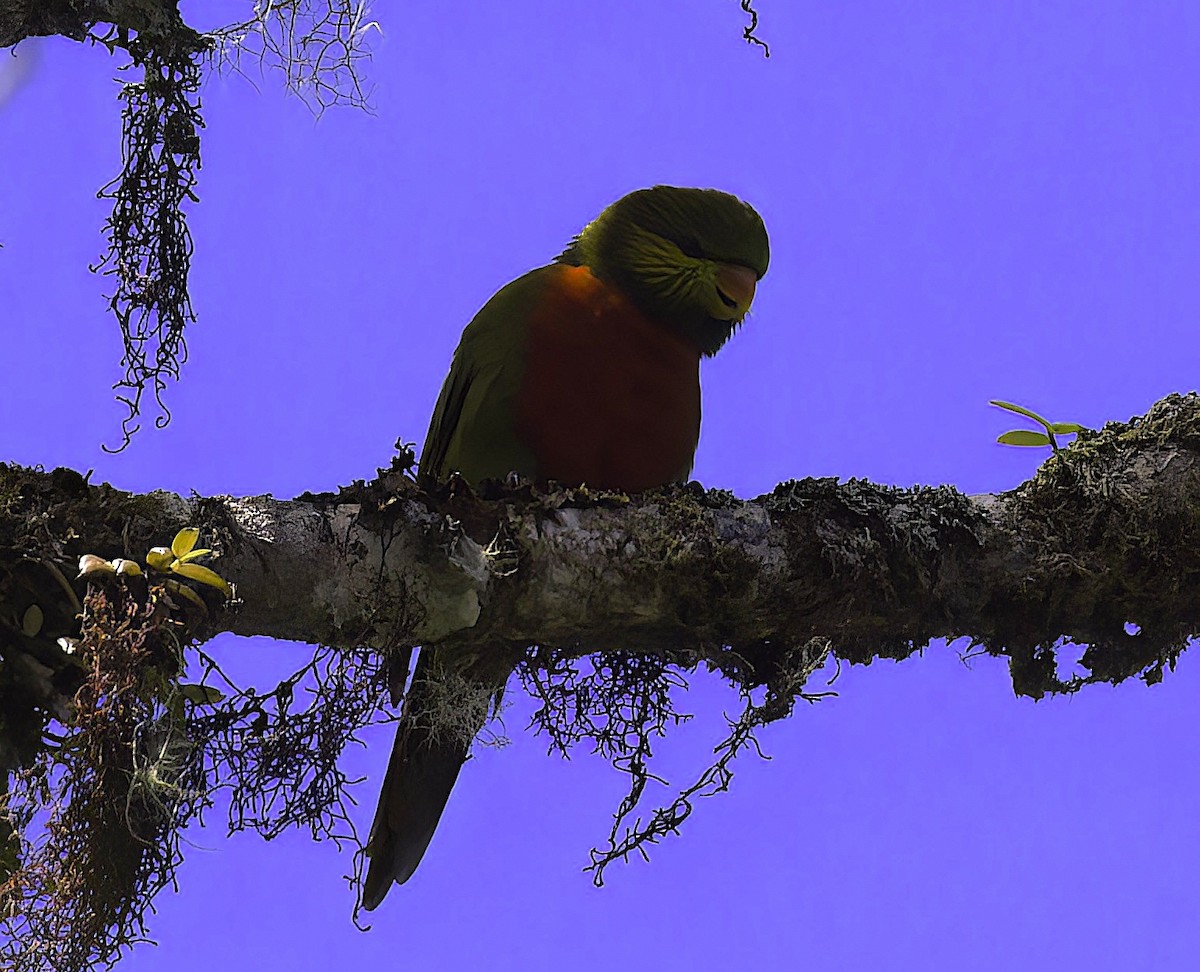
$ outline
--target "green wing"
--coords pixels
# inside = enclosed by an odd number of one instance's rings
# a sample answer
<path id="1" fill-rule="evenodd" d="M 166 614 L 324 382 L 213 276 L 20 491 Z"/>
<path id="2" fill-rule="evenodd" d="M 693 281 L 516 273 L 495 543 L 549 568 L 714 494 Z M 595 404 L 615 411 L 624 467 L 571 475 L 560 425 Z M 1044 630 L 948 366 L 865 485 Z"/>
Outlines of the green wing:
<path id="1" fill-rule="evenodd" d="M 532 454 L 515 439 L 516 398 L 524 370 L 526 323 L 549 282 L 548 267 L 527 274 L 500 290 L 479 312 L 465 330 L 438 399 L 420 461 L 418 476 L 426 481 L 443 479 L 457 470 L 472 484 L 486 478 L 501 478 L 511 471 L 536 476 Z M 472 664 L 472 657 L 428 647 L 421 650 L 403 708 L 367 848 L 370 862 L 363 889 L 363 906 L 371 911 L 382 901 L 393 883 L 405 883 L 422 860 L 468 752 L 469 740 L 460 732 L 433 732 L 427 711 L 429 686 L 443 680 L 447 666 L 491 692 L 501 690 L 512 663 L 497 651 L 485 656 L 484 665 Z M 390 663 L 392 685 L 404 686 L 409 655 L 397 654 Z M 484 725 L 481 713 L 478 724 L 471 727 L 471 737 Z M 501 665 L 502 671 L 489 671 L 488 662 Z"/>
<path id="2" fill-rule="evenodd" d="M 501 289 L 484 305 L 464 331 L 437 402 L 420 459 L 419 476 L 426 480 L 443 480 L 455 471 L 474 484 L 486 478 L 502 478 L 513 471 L 532 478 L 537 472 L 532 453 L 517 440 L 515 432 L 516 400 L 524 370 L 526 323 L 544 292 L 555 267 L 543 267 L 524 275 Z"/>

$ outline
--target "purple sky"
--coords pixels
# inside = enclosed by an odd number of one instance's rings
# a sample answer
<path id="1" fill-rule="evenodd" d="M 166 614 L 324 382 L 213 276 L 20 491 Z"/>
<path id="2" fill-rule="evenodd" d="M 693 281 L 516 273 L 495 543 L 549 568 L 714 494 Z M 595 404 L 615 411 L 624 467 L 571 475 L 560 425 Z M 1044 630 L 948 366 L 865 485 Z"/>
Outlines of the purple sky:
<path id="1" fill-rule="evenodd" d="M 1138 414 L 1167 392 L 1195 387 L 1200 286 L 1200 6 L 1190 2 L 760 4 L 771 59 L 740 42 L 742 20 L 734 0 L 457 3 L 391 5 L 370 73 L 376 114 L 332 110 L 318 122 L 271 77 L 208 82 L 191 296 L 200 317 L 168 430 L 145 428 L 119 457 L 98 448 L 119 438 L 117 331 L 87 264 L 100 254 L 105 205 L 94 194 L 120 167 L 116 62 L 103 51 L 52 39 L 0 112 L 0 289 L 6 360 L 0 459 L 86 470 L 125 489 L 292 495 L 374 475 L 399 435 L 419 442 L 462 326 L 499 285 L 552 257 L 581 225 L 623 192 L 660 182 L 721 187 L 754 203 L 772 235 L 772 263 L 747 326 L 704 370 L 705 420 L 695 477 L 749 498 L 792 476 L 859 476 L 899 485 L 951 483 L 970 493 L 1006 490 L 1031 475 L 1042 454 L 993 443 L 1013 423 L 985 403 L 998 396 L 1089 426 Z M 529 707 L 518 699 L 505 719 L 513 744 L 468 763 L 422 869 L 377 912 L 368 935 L 350 924 L 349 855 L 292 833 L 270 844 L 214 826 L 193 832 L 178 894 L 160 895 L 150 929 L 162 945 L 135 952 L 125 970 L 367 967 L 406 969 L 1193 969 L 1200 942 L 1195 659 L 1152 690 L 1137 682 L 1037 704 L 1013 698 L 1004 663 L 934 646 L 921 658 L 842 671 L 837 696 L 760 735 L 772 762 L 743 759 L 731 793 L 707 802 L 650 863 L 613 868 L 599 892 L 579 869 L 606 833 L 623 778 L 585 753 L 564 764 L 522 730 Z M 737 698 L 701 677 L 680 704 L 700 717 L 662 747 L 661 773 L 682 784 L 702 769 Z M 226 640 L 223 651 L 265 686 L 302 652 L 284 643 Z M 371 778 L 355 792 L 365 833 L 391 738 L 383 728 L 348 763 Z M 234 18 L 247 4 L 183 3 L 200 27 Z"/>

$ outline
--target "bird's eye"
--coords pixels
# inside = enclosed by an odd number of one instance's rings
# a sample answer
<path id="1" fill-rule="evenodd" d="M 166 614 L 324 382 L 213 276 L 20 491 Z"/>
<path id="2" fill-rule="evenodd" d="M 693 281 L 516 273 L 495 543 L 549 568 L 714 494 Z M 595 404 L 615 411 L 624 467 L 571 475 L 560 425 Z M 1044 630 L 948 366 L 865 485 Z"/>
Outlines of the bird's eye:
<path id="1" fill-rule="evenodd" d="M 737 309 L 737 302 L 731 298 L 718 286 L 715 289 L 720 299 L 727 308 L 733 309 Z"/>

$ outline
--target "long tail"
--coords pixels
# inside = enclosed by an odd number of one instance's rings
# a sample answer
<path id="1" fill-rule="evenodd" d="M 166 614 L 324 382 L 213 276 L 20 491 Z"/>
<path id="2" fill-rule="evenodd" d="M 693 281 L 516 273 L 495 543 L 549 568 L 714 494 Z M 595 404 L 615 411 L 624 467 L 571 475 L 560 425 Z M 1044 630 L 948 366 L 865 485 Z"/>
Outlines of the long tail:
<path id="1" fill-rule="evenodd" d="M 402 884 L 411 877 L 426 851 L 468 753 L 470 743 L 463 732 L 441 732 L 431 721 L 426 703 L 428 680 L 435 666 L 433 650 L 422 650 L 404 704 L 367 847 L 370 862 L 363 890 L 363 906 L 369 911 L 377 907 L 394 883 Z"/>

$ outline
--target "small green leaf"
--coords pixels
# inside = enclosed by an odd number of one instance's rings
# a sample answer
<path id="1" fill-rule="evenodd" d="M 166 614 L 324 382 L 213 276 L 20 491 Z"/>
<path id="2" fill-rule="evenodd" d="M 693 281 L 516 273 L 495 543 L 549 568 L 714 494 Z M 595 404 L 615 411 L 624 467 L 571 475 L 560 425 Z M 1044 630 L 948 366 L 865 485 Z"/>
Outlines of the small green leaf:
<path id="1" fill-rule="evenodd" d="M 210 548 L 197 548 L 177 558 L 181 562 L 185 562 L 199 558 L 209 554 L 212 552 Z"/>
<path id="2" fill-rule="evenodd" d="M 188 554 L 194 547 L 199 535 L 199 529 L 192 527 L 182 529 L 178 532 L 172 542 L 171 549 L 175 557 L 182 558 Z"/>
<path id="3" fill-rule="evenodd" d="M 1077 423 L 1064 422 L 1062 423 L 1051 423 L 1050 428 L 1051 432 L 1055 434 L 1069 434 L 1087 431 L 1087 428 Z"/>
<path id="4" fill-rule="evenodd" d="M 1019 405 L 999 400 L 992 400 L 988 403 L 990 404 L 1027 417 L 1032 419 L 1040 424 L 1046 425 L 1050 424 L 1046 420 L 1036 413 Z"/>
<path id="5" fill-rule="evenodd" d="M 163 572 L 167 572 L 175 560 L 175 556 L 171 549 L 164 547 L 154 547 L 146 554 L 146 562 L 148 566 L 155 570 Z"/>
<path id="6" fill-rule="evenodd" d="M 1047 435 L 1030 430 L 1014 430 L 1005 433 L 998 437 L 997 442 L 1003 444 L 1016 446 L 1039 447 L 1051 446 L 1051 441 Z"/>
<path id="7" fill-rule="evenodd" d="M 190 563 L 177 563 L 172 566 L 172 572 L 218 589 L 227 597 L 232 596 L 232 592 L 227 582 L 212 570 L 201 565 Z"/>
<path id="8" fill-rule="evenodd" d="M 200 611 L 202 615 L 207 616 L 209 611 L 203 600 L 198 593 L 186 585 L 176 581 L 168 579 L 163 582 L 166 587 L 169 591 L 182 597 L 188 601 Z"/>
<path id="9" fill-rule="evenodd" d="M 23 634 L 29 637 L 34 637 L 41 631 L 44 619 L 44 613 L 37 604 L 33 604 L 28 607 L 23 616 L 21 625 Z"/>
<path id="10" fill-rule="evenodd" d="M 94 554 L 85 554 L 80 557 L 78 579 L 87 576 L 99 576 L 115 574 L 115 568 L 110 562 Z"/>
<path id="11" fill-rule="evenodd" d="M 224 692 L 212 686 L 208 686 L 195 683 L 179 684 L 180 691 L 185 698 L 196 704 L 209 705 L 219 703 L 224 697 Z"/>

